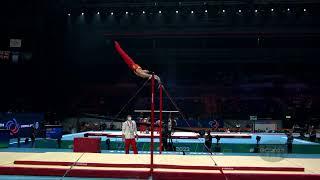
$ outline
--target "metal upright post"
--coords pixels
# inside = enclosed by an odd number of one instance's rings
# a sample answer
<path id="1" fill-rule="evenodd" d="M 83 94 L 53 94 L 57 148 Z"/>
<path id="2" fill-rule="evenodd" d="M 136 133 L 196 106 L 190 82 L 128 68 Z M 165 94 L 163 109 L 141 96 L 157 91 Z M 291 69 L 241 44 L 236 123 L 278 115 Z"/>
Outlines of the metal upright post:
<path id="1" fill-rule="evenodd" d="M 160 118 L 159 133 L 160 133 L 159 136 L 159 152 L 161 155 L 163 146 L 162 143 L 162 115 L 163 105 L 162 88 L 162 84 L 160 84 L 159 87 L 159 97 L 160 95 L 159 100 L 159 120 Z"/>
<path id="2" fill-rule="evenodd" d="M 154 74 L 152 74 L 151 81 L 151 139 L 150 152 L 151 156 L 150 161 L 150 172 L 152 177 L 153 169 L 153 161 L 154 145 L 154 105 L 155 107 L 154 98 L 154 90 L 155 92 L 154 88 L 155 82 Z"/>

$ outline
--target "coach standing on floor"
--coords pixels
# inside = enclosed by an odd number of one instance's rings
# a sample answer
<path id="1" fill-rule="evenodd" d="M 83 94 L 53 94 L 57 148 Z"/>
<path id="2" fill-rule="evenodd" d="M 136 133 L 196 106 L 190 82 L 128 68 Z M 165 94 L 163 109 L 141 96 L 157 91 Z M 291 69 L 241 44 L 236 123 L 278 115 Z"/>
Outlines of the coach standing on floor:
<path id="1" fill-rule="evenodd" d="M 288 134 L 286 134 L 287 136 L 287 151 L 288 153 L 292 153 L 293 145 L 292 147 L 294 139 L 292 132 L 294 130 L 290 130 Z"/>
<path id="2" fill-rule="evenodd" d="M 205 137 L 205 145 L 204 143 L 205 147 L 205 152 L 207 152 L 211 153 L 212 142 L 212 138 L 213 138 L 211 134 L 211 131 L 209 130 L 208 129 L 207 134 Z"/>
<path id="3" fill-rule="evenodd" d="M 136 122 L 131 119 L 133 118 L 129 115 L 128 114 L 127 119 L 122 125 L 122 137 L 125 143 L 125 153 L 128 154 L 129 154 L 129 149 L 131 145 L 134 152 L 134 154 L 138 154 L 137 148 L 136 146 L 136 142 L 135 138 L 138 138 L 137 131 Z"/>

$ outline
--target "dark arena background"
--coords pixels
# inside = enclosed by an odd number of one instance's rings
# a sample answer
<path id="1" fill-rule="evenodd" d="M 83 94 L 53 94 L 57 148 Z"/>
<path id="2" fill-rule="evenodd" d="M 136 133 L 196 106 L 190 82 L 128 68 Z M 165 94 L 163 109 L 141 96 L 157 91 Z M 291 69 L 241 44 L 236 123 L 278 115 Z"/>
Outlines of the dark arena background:
<path id="1" fill-rule="evenodd" d="M 320 2 L 316 0 L 216 0 L 206 1 L 184 0 L 32 0 L 4 0 L 0 7 L 0 179 L 66 179 L 214 179 L 225 180 L 248 179 L 320 179 L 320 19 Z"/>

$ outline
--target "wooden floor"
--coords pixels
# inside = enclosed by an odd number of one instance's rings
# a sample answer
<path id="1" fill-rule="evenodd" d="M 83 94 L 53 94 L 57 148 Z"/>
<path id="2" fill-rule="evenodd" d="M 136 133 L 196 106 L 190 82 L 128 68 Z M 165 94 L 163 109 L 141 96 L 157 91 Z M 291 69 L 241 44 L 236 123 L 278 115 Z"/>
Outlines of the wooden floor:
<path id="1" fill-rule="evenodd" d="M 0 152 L 0 174 L 29 175 L 56 175 L 54 176 L 64 175 L 66 171 L 72 170 L 66 176 L 100 177 L 101 175 L 110 177 L 129 178 L 147 178 L 146 172 L 149 172 L 150 155 L 146 154 L 141 154 L 137 155 L 88 153 L 57 152 L 37 153 L 26 153 Z M 227 156 L 221 155 L 211 156 L 198 155 L 154 155 L 154 164 L 156 164 L 154 171 L 161 174 L 155 179 L 164 179 L 163 174 L 167 174 L 166 178 L 183 179 L 193 178 L 192 173 L 206 175 L 220 175 L 220 179 L 226 179 L 222 177 L 228 175 L 228 176 L 235 175 L 237 176 L 249 174 L 260 174 L 264 177 L 267 175 L 299 175 L 288 178 L 290 179 L 300 177 L 304 179 L 306 174 L 311 179 L 320 179 L 320 159 L 304 158 L 278 158 L 255 156 Z M 111 173 L 116 171 L 116 175 Z M 172 177 L 168 176 L 172 172 Z M 189 177 L 183 177 L 183 174 Z"/>

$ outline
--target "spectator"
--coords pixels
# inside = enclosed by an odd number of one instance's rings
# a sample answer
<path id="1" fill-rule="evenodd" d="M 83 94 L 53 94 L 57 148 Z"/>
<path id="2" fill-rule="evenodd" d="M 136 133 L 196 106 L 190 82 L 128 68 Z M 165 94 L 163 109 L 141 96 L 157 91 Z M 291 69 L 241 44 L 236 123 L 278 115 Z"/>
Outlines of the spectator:
<path id="1" fill-rule="evenodd" d="M 300 134 L 299 139 L 305 140 L 303 139 L 305 139 L 305 135 L 304 132 L 301 131 Z"/>
<path id="2" fill-rule="evenodd" d="M 310 141 L 313 142 L 317 141 L 316 140 L 316 131 L 314 127 L 312 126 L 309 137 L 310 137 Z"/>
<path id="3" fill-rule="evenodd" d="M 226 133 L 230 134 L 228 133 L 230 133 L 230 129 L 228 127 L 226 130 Z"/>
<path id="4" fill-rule="evenodd" d="M 102 123 L 101 126 L 101 130 L 104 131 L 105 131 L 107 126 L 106 123 Z"/>
<path id="5" fill-rule="evenodd" d="M 110 125 L 110 130 L 113 130 L 115 126 L 113 122 L 111 122 Z"/>

